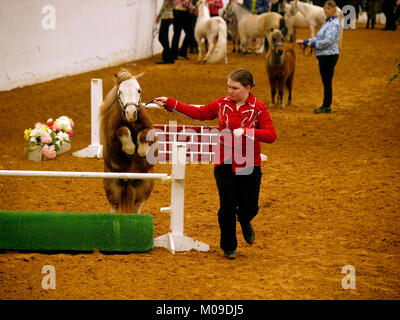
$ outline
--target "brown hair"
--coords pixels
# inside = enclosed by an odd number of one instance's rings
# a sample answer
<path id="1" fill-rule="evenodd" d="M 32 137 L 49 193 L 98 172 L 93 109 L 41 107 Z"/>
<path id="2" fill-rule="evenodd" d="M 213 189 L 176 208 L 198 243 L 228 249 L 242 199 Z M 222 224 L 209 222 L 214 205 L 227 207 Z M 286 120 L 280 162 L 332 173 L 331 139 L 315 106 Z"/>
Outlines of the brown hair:
<path id="1" fill-rule="evenodd" d="M 335 8 L 338 6 L 336 5 L 335 1 L 331 0 L 327 0 L 329 1 L 325 1 L 324 6 L 327 5 L 330 7 Z"/>
<path id="2" fill-rule="evenodd" d="M 254 87 L 255 85 L 254 80 L 253 82 L 253 77 L 250 71 L 244 68 L 240 68 L 235 70 L 230 73 L 228 78 L 234 81 L 241 83 L 241 85 L 245 87 L 248 85 L 250 85 L 250 87 Z"/>

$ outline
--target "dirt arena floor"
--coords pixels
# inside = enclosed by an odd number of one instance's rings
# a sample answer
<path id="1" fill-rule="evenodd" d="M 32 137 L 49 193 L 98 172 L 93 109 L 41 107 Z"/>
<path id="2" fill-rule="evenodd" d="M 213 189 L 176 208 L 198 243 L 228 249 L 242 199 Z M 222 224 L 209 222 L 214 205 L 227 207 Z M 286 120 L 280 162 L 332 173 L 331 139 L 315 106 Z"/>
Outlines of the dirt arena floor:
<path id="1" fill-rule="evenodd" d="M 357 30 L 345 30 L 343 46 L 335 72 L 333 114 L 316 116 L 312 111 L 322 103 L 322 87 L 316 57 L 306 58 L 297 47 L 297 62 L 292 106 L 283 109 L 269 109 L 279 136 L 273 145 L 263 144 L 262 150 L 269 158 L 262 165 L 263 173 L 259 215 L 253 220 L 257 239 L 252 247 L 246 244 L 238 227 L 238 256 L 236 260 L 225 260 L 219 247 L 219 229 L 217 219 L 218 197 L 211 164 L 191 164 L 186 167 L 185 230 L 186 235 L 211 245 L 209 252 L 188 251 L 172 254 L 160 247 L 146 253 L 118 254 L 90 253 L 0 252 L 0 300 L 19 299 L 130 299 L 134 300 L 185 299 L 246 299 L 400 299 L 400 76 L 388 85 L 388 80 L 398 70 L 394 60 L 400 61 L 400 32 L 383 31 L 383 25 L 374 30 L 366 30 L 364 25 L 359 25 Z M 83 171 L 103 171 L 103 159 L 73 158 L 72 152 L 85 148 L 90 142 L 90 78 L 102 78 L 105 95 L 112 87 L 112 75 L 122 66 L 118 66 L 0 93 L 0 169 Z M 258 99 L 268 104 L 270 96 L 266 75 L 264 55 L 241 55 L 229 53 L 229 64 L 205 65 L 197 64 L 197 55 L 190 54 L 191 61 L 181 60 L 172 65 L 156 65 L 161 56 L 125 64 L 133 73 L 147 72 L 141 81 L 144 102 L 162 95 L 174 97 L 186 103 L 204 104 L 225 95 L 227 74 L 239 67 L 246 67 L 254 73 L 256 85 L 253 91 Z M 0 210 L 88 212 L 109 212 L 101 180 L 22 178 L 1 177 L 0 182 Z M 35 163 L 27 160 L 25 153 L 24 129 L 33 127 L 34 123 L 67 114 L 76 122 L 71 151 L 52 160 Z M 169 205 L 170 184 L 157 181 L 154 191 L 142 211 L 153 215 L 155 237 L 169 232 L 170 215 L 159 212 L 159 208 Z M 44 276 L 41 271 L 44 265 L 53 265 L 56 271 L 56 290 L 43 290 L 41 283 Z M 193 124 L 177 115 L 171 116 L 162 110 L 150 110 L 154 123 L 164 124 L 172 120 L 182 124 Z M 342 267 L 352 265 L 356 272 L 356 289 L 342 289 Z M 171 172 L 170 164 L 156 164 L 155 172 Z M 309 30 L 298 30 L 298 38 L 308 37 Z"/>

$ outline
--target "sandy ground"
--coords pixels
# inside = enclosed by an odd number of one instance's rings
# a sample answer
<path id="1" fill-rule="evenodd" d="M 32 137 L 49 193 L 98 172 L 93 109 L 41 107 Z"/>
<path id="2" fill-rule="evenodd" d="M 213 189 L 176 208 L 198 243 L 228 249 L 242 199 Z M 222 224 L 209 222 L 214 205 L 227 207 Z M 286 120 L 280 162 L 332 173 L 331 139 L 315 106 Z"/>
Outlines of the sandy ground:
<path id="1" fill-rule="evenodd" d="M 259 214 L 253 222 L 257 239 L 252 247 L 245 243 L 238 228 L 238 257 L 235 261 L 225 260 L 219 247 L 219 229 L 217 220 L 218 200 L 212 165 L 191 164 L 186 167 L 185 230 L 188 236 L 211 245 L 209 252 L 188 251 L 172 255 L 164 248 L 157 248 L 147 253 L 118 254 L 88 253 L 48 253 L 4 251 L 0 253 L 0 299 L 212 299 L 400 299 L 400 146 L 400 77 L 388 85 L 388 80 L 397 70 L 394 60 L 400 61 L 400 32 L 383 31 L 381 26 L 374 30 L 366 30 L 363 25 L 356 30 L 345 30 L 343 48 L 335 72 L 333 113 L 329 115 L 314 115 L 312 110 L 322 103 L 322 86 L 315 57 L 307 58 L 296 48 L 297 62 L 292 106 L 283 109 L 269 109 L 279 136 L 273 145 L 264 144 L 262 150 L 269 158 L 262 165 L 263 175 Z M 103 159 L 86 159 L 73 157 L 72 152 L 85 148 L 90 142 L 90 78 L 103 78 L 104 96 L 112 86 L 112 75 L 122 66 L 118 66 L 0 93 L 0 169 L 41 170 L 103 171 Z M 192 53 L 190 61 L 181 60 L 172 65 L 155 65 L 161 55 L 123 65 L 134 73 L 147 72 L 141 81 L 144 102 L 161 95 L 172 96 L 186 103 L 203 104 L 225 95 L 227 75 L 235 68 L 247 67 L 254 73 L 256 86 L 253 91 L 257 98 L 268 104 L 270 96 L 266 75 L 264 55 L 241 55 L 229 53 L 229 64 L 203 65 L 196 63 L 197 57 Z M 109 212 L 101 180 L 18 178 L 1 177 L 0 182 L 0 210 L 62 211 L 71 212 Z M 23 131 L 37 122 L 63 115 L 70 116 L 76 124 L 71 151 L 52 160 L 36 163 L 26 160 Z M 154 191 L 142 211 L 153 214 L 155 237 L 169 232 L 169 214 L 159 213 L 159 208 L 169 205 L 169 183 L 157 182 Z M 42 288 L 42 268 L 50 264 L 56 269 L 56 290 Z M 356 289 L 344 290 L 342 286 L 342 267 L 352 265 L 356 272 Z M 162 110 L 152 110 L 151 115 L 155 123 L 168 123 L 171 119 L 181 124 L 192 124 L 176 114 L 172 117 Z M 157 164 L 154 171 L 170 173 L 171 165 Z M 298 38 L 308 37 L 309 30 L 298 30 Z"/>

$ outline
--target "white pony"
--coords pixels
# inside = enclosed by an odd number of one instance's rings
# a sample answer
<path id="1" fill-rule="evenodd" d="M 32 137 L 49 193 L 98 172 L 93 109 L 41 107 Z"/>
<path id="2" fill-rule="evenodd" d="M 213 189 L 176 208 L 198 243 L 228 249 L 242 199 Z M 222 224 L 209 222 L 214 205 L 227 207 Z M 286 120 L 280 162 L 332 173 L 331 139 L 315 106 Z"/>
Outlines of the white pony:
<path id="1" fill-rule="evenodd" d="M 294 12 L 300 11 L 308 22 L 310 27 L 311 37 L 315 37 L 315 28 L 321 26 L 325 23 L 326 17 L 323 7 L 318 6 L 302 2 L 296 0 L 291 2 L 295 9 Z M 344 17 L 341 9 L 337 6 L 337 15 L 339 19 L 341 26 L 340 36 L 338 44 L 340 49 L 342 46 L 343 33 L 344 23 Z M 293 12 L 292 9 L 288 12 Z"/>
<path id="2" fill-rule="evenodd" d="M 199 56 L 197 61 L 202 62 L 202 46 L 201 44 L 202 40 L 207 39 L 208 45 L 208 50 L 204 58 L 203 62 L 214 63 L 224 60 L 226 64 L 228 63 L 227 54 L 227 28 L 225 20 L 220 17 L 210 17 L 209 9 L 206 0 L 199 0 L 196 4 L 198 8 L 198 15 L 195 27 L 195 38 L 199 45 L 198 50 Z M 218 37 L 216 44 L 214 42 L 217 37 Z"/>
<path id="3" fill-rule="evenodd" d="M 235 14 L 238 22 L 238 29 L 240 41 L 240 46 L 244 53 L 246 53 L 248 44 L 251 39 L 255 39 L 260 38 L 264 39 L 268 37 L 272 29 L 279 29 L 280 25 L 280 21 L 283 17 L 279 14 L 275 12 L 269 12 L 258 15 L 252 13 L 234 0 L 230 0 L 226 8 L 228 15 Z"/>
<path id="4" fill-rule="evenodd" d="M 294 36 L 296 27 L 297 28 L 310 28 L 310 24 L 309 23 L 301 12 L 296 9 L 295 7 L 288 3 L 286 3 L 284 9 L 285 14 L 284 15 L 285 22 L 288 29 L 288 35 L 292 41 L 292 36 Z"/>

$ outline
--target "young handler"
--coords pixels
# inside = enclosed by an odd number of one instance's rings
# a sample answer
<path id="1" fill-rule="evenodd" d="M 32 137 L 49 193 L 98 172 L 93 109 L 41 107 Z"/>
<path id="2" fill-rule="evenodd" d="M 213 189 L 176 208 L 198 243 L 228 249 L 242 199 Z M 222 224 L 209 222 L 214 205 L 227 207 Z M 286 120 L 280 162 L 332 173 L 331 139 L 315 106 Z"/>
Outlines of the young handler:
<path id="1" fill-rule="evenodd" d="M 254 244 L 255 236 L 251 221 L 258 213 L 258 204 L 261 181 L 261 147 L 260 142 L 273 143 L 276 138 L 275 128 L 265 105 L 256 99 L 250 89 L 255 86 L 252 74 L 246 69 L 237 69 L 230 74 L 227 81 L 228 95 L 214 101 L 206 105 L 199 107 L 188 105 L 171 98 L 163 97 L 154 98 L 155 103 L 166 108 L 170 112 L 177 111 L 197 120 L 210 120 L 218 118 L 220 134 L 220 140 L 215 149 L 214 166 L 214 174 L 219 193 L 220 203 L 218 214 L 218 220 L 220 228 L 220 246 L 224 253 L 224 257 L 235 260 L 237 247 L 236 228 L 236 216 L 240 224 L 245 241 L 250 244 Z"/>

